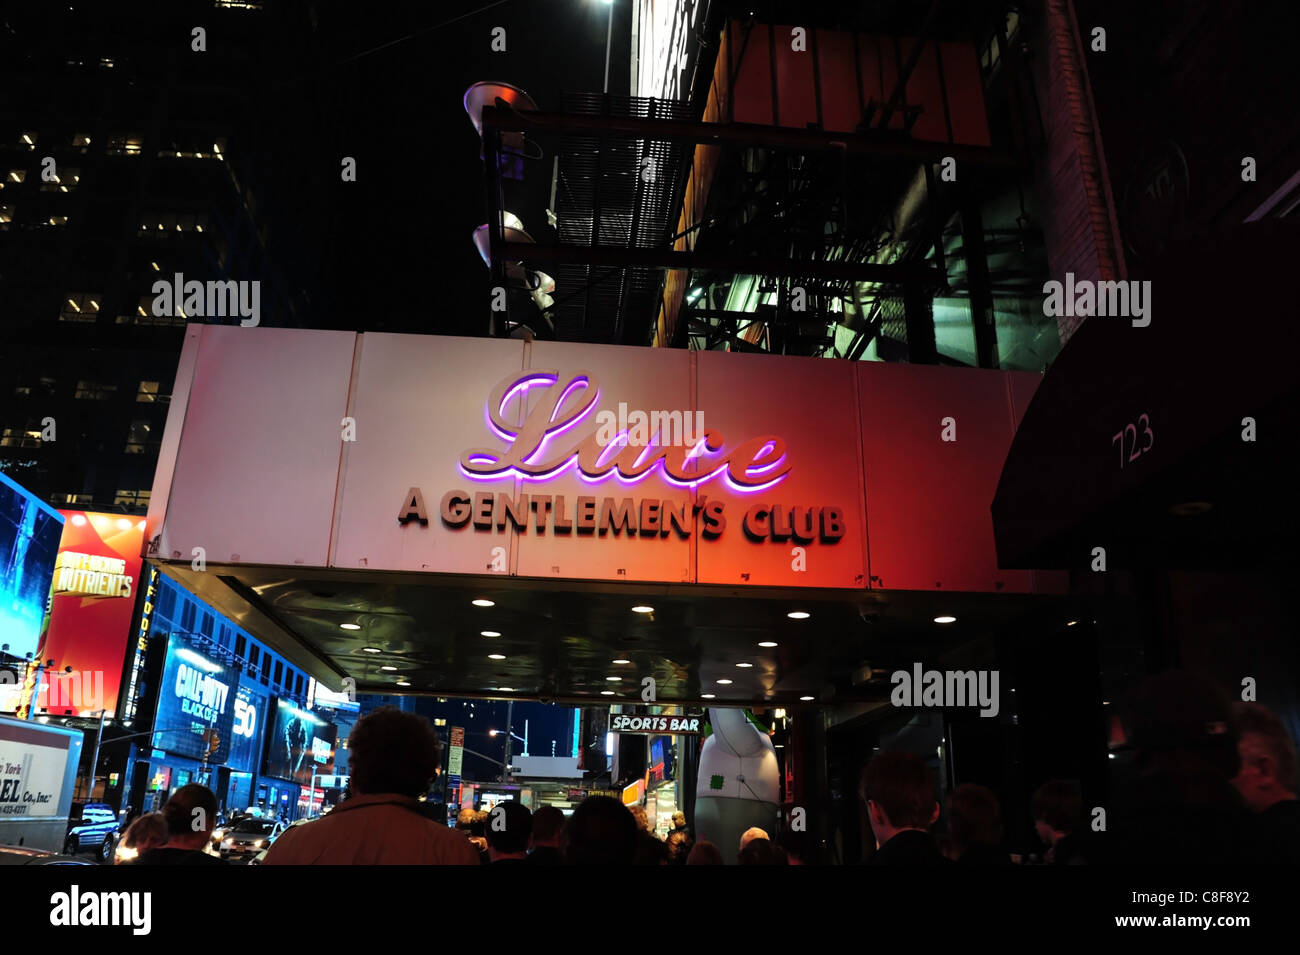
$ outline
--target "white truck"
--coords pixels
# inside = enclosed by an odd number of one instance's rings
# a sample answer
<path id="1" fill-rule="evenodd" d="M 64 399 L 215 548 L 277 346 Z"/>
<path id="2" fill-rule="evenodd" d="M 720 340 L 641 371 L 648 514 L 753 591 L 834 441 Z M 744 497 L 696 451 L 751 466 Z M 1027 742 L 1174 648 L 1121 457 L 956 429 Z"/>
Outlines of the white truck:
<path id="1" fill-rule="evenodd" d="M 68 822 L 84 740 L 80 730 L 0 716 L 0 846 L 15 846 L 61 852 L 68 836 Z"/>

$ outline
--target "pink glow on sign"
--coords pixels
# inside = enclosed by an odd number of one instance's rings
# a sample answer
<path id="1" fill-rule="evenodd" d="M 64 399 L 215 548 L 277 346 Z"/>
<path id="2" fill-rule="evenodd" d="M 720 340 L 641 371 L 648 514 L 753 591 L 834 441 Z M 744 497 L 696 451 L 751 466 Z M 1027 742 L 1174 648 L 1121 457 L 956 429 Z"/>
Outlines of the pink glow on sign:
<path id="1" fill-rule="evenodd" d="M 572 375 L 549 405 L 543 398 L 529 411 L 525 404 L 529 388 L 547 391 L 561 381 L 557 371 L 531 371 L 509 377 L 495 386 L 485 408 L 489 430 L 509 445 L 504 451 L 480 448 L 465 451 L 458 468 L 469 479 L 486 482 L 515 477 L 530 483 L 553 479 L 575 465 L 583 482 L 598 483 L 613 477 L 623 485 L 638 484 L 654 474 L 675 487 L 694 488 L 723 474 L 728 486 L 741 494 L 765 490 L 777 485 L 790 473 L 783 439 L 769 434 L 744 442 L 725 453 L 723 434 L 710 429 L 690 448 L 656 446 L 657 436 L 641 450 L 626 445 L 627 431 L 620 431 L 609 444 L 601 446 L 594 431 L 552 455 L 550 448 L 555 439 L 587 420 L 595 409 L 601 392 L 595 379 L 584 371 Z M 505 417 L 508 404 L 519 395 L 525 423 L 516 427 Z"/>

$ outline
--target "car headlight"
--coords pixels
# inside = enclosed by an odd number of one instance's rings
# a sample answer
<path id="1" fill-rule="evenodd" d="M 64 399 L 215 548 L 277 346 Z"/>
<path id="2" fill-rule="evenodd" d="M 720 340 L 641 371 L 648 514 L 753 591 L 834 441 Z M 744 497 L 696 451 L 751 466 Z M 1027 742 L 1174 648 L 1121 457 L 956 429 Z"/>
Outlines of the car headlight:
<path id="1" fill-rule="evenodd" d="M 223 840 L 222 847 L 225 848 L 231 848 L 233 844 L 233 839 L 227 839 Z"/>
<path id="2" fill-rule="evenodd" d="M 225 835 L 225 829 L 219 829 L 214 832 L 212 837 L 214 841 L 220 841 Z"/>
<path id="3" fill-rule="evenodd" d="M 265 840 L 261 839 L 257 839 L 259 840 L 254 841 L 253 846 L 255 848 L 261 848 L 265 844 Z"/>
<path id="4" fill-rule="evenodd" d="M 116 851 L 116 855 L 119 860 L 126 861 L 135 860 L 138 856 L 138 850 L 134 848 L 122 846 L 119 845 Z"/>

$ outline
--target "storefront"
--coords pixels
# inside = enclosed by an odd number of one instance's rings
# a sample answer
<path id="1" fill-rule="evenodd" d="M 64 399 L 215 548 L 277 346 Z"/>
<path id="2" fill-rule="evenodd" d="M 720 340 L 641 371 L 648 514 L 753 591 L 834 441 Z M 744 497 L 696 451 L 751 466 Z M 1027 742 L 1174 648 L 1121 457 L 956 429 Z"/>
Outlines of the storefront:
<path id="1" fill-rule="evenodd" d="M 889 673 L 961 663 L 994 671 L 1021 653 L 1001 637 L 1067 625 L 1066 574 L 999 567 L 989 506 L 1013 435 L 1041 377 L 1028 373 L 558 343 L 192 325 L 182 355 L 147 523 L 151 562 L 330 689 L 361 693 L 548 700 L 599 710 L 613 704 L 693 709 L 763 706 L 792 712 L 790 748 L 810 753 L 774 775 L 764 797 L 803 805 L 826 788 L 825 729 L 891 711 Z M 666 730 L 647 733 L 639 802 L 653 802 L 655 827 L 664 832 L 677 808 L 689 814 L 697 781 L 683 751 L 699 741 Z M 309 787 L 312 780 L 270 766 L 283 743 L 278 729 L 270 732 L 262 781 L 269 802 L 297 804 L 273 780 Z M 1011 699 L 981 714 L 964 700 L 989 750 L 1016 722 Z M 589 732 L 581 751 L 595 756 L 601 741 Z M 258 495 L 243 492 L 248 474 L 257 475 Z M 595 783 L 621 789 L 627 778 Z"/>

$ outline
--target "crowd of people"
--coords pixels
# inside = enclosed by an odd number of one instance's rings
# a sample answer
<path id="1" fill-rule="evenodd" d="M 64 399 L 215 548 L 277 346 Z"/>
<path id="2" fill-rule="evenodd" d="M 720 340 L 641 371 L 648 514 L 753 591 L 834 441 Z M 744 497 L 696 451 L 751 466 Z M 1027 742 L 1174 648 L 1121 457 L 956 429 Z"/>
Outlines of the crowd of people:
<path id="1" fill-rule="evenodd" d="M 1177 671 L 1148 679 L 1133 696 L 1113 747 L 1132 754 L 1132 778 L 1115 793 L 1111 806 L 1087 807 L 1078 782 L 1053 779 L 1036 788 L 1031 801 L 1032 823 L 1046 851 L 1036 860 L 1013 855 L 1005 849 L 1001 805 L 993 790 L 970 782 L 957 786 L 948 797 L 945 833 L 931 831 L 943 814 L 933 774 L 922 757 L 903 751 L 878 752 L 863 769 L 858 793 L 875 842 L 862 861 L 876 865 L 1007 865 L 1034 860 L 1057 865 L 1152 862 L 1300 863 L 1300 806 L 1295 743 L 1278 717 L 1255 702 L 1230 706 L 1207 682 Z M 286 830 L 266 852 L 265 865 L 720 865 L 800 865 L 821 861 L 806 832 L 748 829 L 735 847 L 694 839 L 681 812 L 664 840 L 655 835 L 644 809 L 601 795 L 586 799 L 568 816 L 548 805 L 534 811 L 508 800 L 487 811 L 462 809 L 454 826 L 422 797 L 439 763 L 439 740 L 425 718 L 386 706 L 359 720 L 349 739 L 351 795 L 322 818 Z M 219 813 L 215 795 L 201 785 L 178 788 L 161 811 L 136 818 L 122 839 L 125 859 L 139 865 L 221 865 L 207 849 Z"/>

